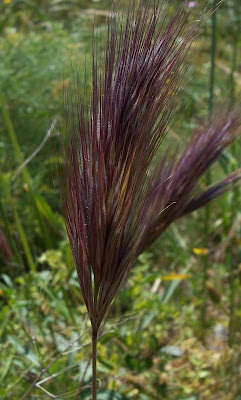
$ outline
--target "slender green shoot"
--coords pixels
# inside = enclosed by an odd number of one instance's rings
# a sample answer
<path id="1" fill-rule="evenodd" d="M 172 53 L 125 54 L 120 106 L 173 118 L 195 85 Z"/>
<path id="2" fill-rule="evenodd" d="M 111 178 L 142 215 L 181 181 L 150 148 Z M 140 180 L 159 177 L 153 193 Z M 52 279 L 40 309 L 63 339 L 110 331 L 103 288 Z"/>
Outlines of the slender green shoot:
<path id="1" fill-rule="evenodd" d="M 216 46 L 216 41 L 217 19 L 217 13 L 216 9 L 217 5 L 217 0 L 213 0 L 212 5 L 211 35 L 211 52 L 210 56 L 211 60 L 210 71 L 209 99 L 208 108 L 209 117 L 211 117 L 213 109 L 214 101 L 215 75 L 215 68 Z M 202 335 L 204 337 L 204 332 L 207 324 L 206 311 L 206 294 L 207 296 L 206 283 L 208 278 L 207 273 L 209 266 L 209 255 L 207 254 L 203 259 L 202 291 L 202 296 L 203 298 L 201 312 L 201 322 L 203 330 Z M 205 210 L 204 225 L 204 235 L 205 245 L 207 249 L 209 248 L 210 228 L 210 220 L 211 212 L 210 205 L 207 205 Z M 209 169 L 206 176 L 206 186 L 209 187 L 212 182 L 211 172 Z"/>
<path id="2" fill-rule="evenodd" d="M 19 165 L 22 165 L 24 161 L 24 158 L 20 148 L 16 133 L 11 119 L 5 99 L 2 93 L 0 93 L 0 107 L 2 111 L 3 117 L 9 136 L 11 142 L 13 147 L 15 157 Z M 37 218 L 38 219 L 42 235 L 46 248 L 52 248 L 52 241 L 49 233 L 38 207 L 32 187 L 31 179 L 28 171 L 26 166 L 24 166 L 21 171 L 24 180 L 28 187 L 31 201 Z"/>

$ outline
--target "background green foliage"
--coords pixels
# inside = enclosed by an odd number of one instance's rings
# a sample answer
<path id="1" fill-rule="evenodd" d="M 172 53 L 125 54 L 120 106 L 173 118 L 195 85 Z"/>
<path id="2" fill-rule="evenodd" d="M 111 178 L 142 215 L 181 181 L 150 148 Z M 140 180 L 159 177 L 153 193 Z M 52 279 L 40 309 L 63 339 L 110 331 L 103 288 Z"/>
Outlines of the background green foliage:
<path id="1" fill-rule="evenodd" d="M 39 398 L 76 399 L 87 399 L 90 394 L 89 384 L 91 376 L 90 363 L 89 323 L 81 295 L 60 209 L 58 190 L 55 186 L 55 161 L 48 141 L 26 167 L 19 171 L 19 166 L 42 142 L 53 120 L 57 115 L 61 126 L 63 78 L 68 86 L 69 68 L 69 57 L 80 65 L 87 61 L 87 75 L 90 71 L 92 25 L 94 16 L 98 30 L 105 31 L 108 0 L 5 0 L 0 3 L 0 116 L 0 321 L 0 399 L 35 399 Z M 98 399 L 110 399 L 241 400 L 240 370 L 241 366 L 241 312 L 240 189 L 217 200 L 210 208 L 210 233 L 208 248 L 204 244 L 204 211 L 199 212 L 173 225 L 148 252 L 140 256 L 112 309 L 111 314 L 98 346 L 98 367 L 101 384 Z M 226 98 L 232 103 L 239 94 L 241 85 L 240 32 L 240 5 L 238 0 L 226 0 L 217 11 L 217 49 L 214 96 L 215 104 Z M 196 42 L 196 57 L 189 73 L 190 82 L 179 106 L 177 122 L 170 131 L 171 140 L 185 143 L 195 126 L 208 114 L 211 21 L 208 17 Z M 240 143 L 236 143 L 213 168 L 212 176 L 213 182 L 240 166 Z M 208 269 L 203 288 L 203 257 L 208 258 Z M 201 320 L 200 312 L 205 304 L 206 321 Z M 169 6 L 170 14 L 177 4 L 174 0 Z M 120 6 L 125 6 L 127 2 L 123 0 Z"/>

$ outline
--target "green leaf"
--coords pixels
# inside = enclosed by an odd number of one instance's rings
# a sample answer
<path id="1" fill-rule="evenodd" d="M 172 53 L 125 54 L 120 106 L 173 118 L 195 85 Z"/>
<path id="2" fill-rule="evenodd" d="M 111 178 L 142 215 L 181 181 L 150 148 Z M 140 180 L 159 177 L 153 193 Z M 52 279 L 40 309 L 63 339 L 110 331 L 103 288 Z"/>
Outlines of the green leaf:
<path id="1" fill-rule="evenodd" d="M 162 301 L 164 305 L 168 303 L 168 302 L 171 298 L 175 291 L 179 285 L 181 281 L 179 280 L 175 280 L 171 282 L 171 283 L 165 291 L 163 295 L 163 297 Z"/>
<path id="2" fill-rule="evenodd" d="M 43 198 L 42 196 L 41 196 L 37 193 L 34 194 L 37 205 L 40 212 L 49 222 L 53 227 L 53 228 L 57 229 L 57 230 L 62 228 L 63 226 L 62 222 L 62 218 L 58 215 L 54 213 L 48 204 Z"/>
<path id="3" fill-rule="evenodd" d="M 1 277 L 4 281 L 7 286 L 11 288 L 14 288 L 14 285 L 12 280 L 9 276 L 5 274 L 1 274 Z"/>
<path id="4" fill-rule="evenodd" d="M 5 378 L 6 378 L 11 367 L 12 363 L 13 360 L 15 355 L 15 351 L 7 357 L 10 357 L 7 359 L 5 364 L 0 373 L 0 382 L 3 382 Z"/>
<path id="5" fill-rule="evenodd" d="M 153 319 L 157 316 L 159 312 L 157 307 L 156 305 L 155 309 L 145 314 L 141 321 L 140 326 L 140 330 L 145 330 L 150 324 Z"/>

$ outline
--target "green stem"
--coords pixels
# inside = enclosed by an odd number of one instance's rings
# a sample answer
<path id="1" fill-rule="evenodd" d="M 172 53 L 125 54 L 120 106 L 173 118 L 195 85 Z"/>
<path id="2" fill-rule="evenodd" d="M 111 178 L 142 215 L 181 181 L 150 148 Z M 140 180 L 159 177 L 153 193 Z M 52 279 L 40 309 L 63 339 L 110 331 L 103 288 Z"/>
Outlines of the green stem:
<path id="1" fill-rule="evenodd" d="M 0 202 L 0 217 L 3 222 L 5 231 L 10 245 L 13 253 L 14 259 L 16 263 L 22 265 L 23 263 L 13 236 L 10 231 L 9 226 L 6 215 L 5 214 L 3 205 L 1 199 Z"/>
<path id="2" fill-rule="evenodd" d="M 227 263 L 230 267 L 229 280 L 229 313 L 230 311 L 229 320 L 229 346 L 232 347 L 234 343 L 235 322 L 235 282 L 236 284 L 235 279 L 233 272 L 234 272 L 233 263 L 233 259 L 232 248 L 229 248 L 227 254 L 227 258 L 226 256 Z"/>
<path id="3" fill-rule="evenodd" d="M 211 43 L 211 52 L 210 56 L 211 60 L 210 75 L 209 98 L 208 109 L 209 117 L 211 117 L 214 101 L 215 70 L 216 45 L 216 33 L 217 21 L 216 14 L 217 0 L 213 0 L 212 7 L 212 20 Z M 209 266 L 208 254 L 203 260 L 202 288 L 202 295 L 203 297 L 201 313 L 201 321 L 203 329 L 203 336 L 207 324 L 206 315 L 206 304 L 205 300 L 207 292 L 206 289 L 206 283 L 208 278 L 207 273 Z M 210 205 L 205 207 L 204 231 L 205 243 L 206 248 L 209 248 L 210 224 L 210 218 L 211 214 Z M 206 176 L 206 187 L 210 186 L 212 181 L 211 172 L 209 169 Z"/>
<path id="4" fill-rule="evenodd" d="M 8 133 L 14 150 L 15 156 L 19 165 L 21 165 L 24 161 L 24 159 L 20 148 L 14 128 L 7 107 L 5 100 L 2 94 L 0 92 L 0 104 L 3 116 L 4 121 L 7 128 Z M 22 171 L 23 176 L 26 183 L 31 187 L 30 178 L 27 170 L 25 166 Z"/>
<path id="5" fill-rule="evenodd" d="M 21 224 L 20 219 L 16 208 L 13 204 L 13 209 L 14 217 L 16 225 L 21 242 L 26 256 L 27 261 L 31 271 L 36 272 L 36 267 L 33 259 L 28 241 L 23 228 Z"/>
<path id="6" fill-rule="evenodd" d="M 24 158 L 19 145 L 18 141 L 12 121 L 5 101 L 4 97 L 0 92 L 0 106 L 2 111 L 3 117 L 14 151 L 16 159 L 19 165 L 23 164 Z M 26 166 L 21 170 L 24 180 L 28 187 L 31 200 L 37 219 L 38 219 L 43 239 L 47 248 L 52 248 L 52 240 L 46 227 L 36 201 L 32 187 L 31 179 Z"/>
<path id="7" fill-rule="evenodd" d="M 235 318 L 235 309 L 236 291 L 235 266 L 237 260 L 236 259 L 236 255 L 233 248 L 236 247 L 231 244 L 227 251 L 227 265 L 230 265 L 229 272 L 229 307 L 230 311 L 229 322 L 229 346 L 232 347 L 234 343 L 235 339 L 235 328 L 236 323 Z M 233 5 L 233 18 L 235 21 L 233 40 L 233 50 L 231 66 L 230 83 L 231 87 L 230 94 L 230 102 L 231 106 L 235 103 L 235 72 L 237 68 L 238 58 L 238 44 L 240 33 L 240 26 L 241 22 L 239 6 L 238 2 L 235 0 L 233 0 L 232 7 Z M 236 212 L 239 208 L 240 189 L 236 187 L 233 191 L 232 205 L 231 212 L 231 221 L 234 222 L 236 216 Z M 232 147 L 232 155 L 234 159 L 237 159 L 238 155 L 237 143 L 234 143 Z M 236 166 L 232 168 L 235 170 Z"/>
<path id="8" fill-rule="evenodd" d="M 233 42 L 233 48 L 231 64 L 230 83 L 230 103 L 231 107 L 234 103 L 235 99 L 235 72 L 237 68 L 238 60 L 238 44 L 240 35 L 241 21 L 241 15 L 240 17 L 241 8 L 238 0 L 233 0 L 232 6 L 233 10 L 233 22 L 235 26 L 234 25 Z"/>
<path id="9" fill-rule="evenodd" d="M 216 48 L 216 35 L 217 21 L 216 10 L 217 4 L 217 0 L 213 0 L 212 7 L 212 21 L 211 42 L 211 57 L 210 78 L 209 99 L 209 115 L 210 117 L 213 109 L 214 99 L 214 95 L 215 75 L 215 68 Z"/>
<path id="10" fill-rule="evenodd" d="M 17 229 L 19 237 L 21 243 L 26 256 L 26 257 L 30 270 L 35 271 L 36 271 L 36 267 L 33 259 L 29 244 L 19 217 L 16 206 L 15 206 L 13 197 L 11 193 L 9 191 L 9 187 L 5 184 L 4 183 L 4 179 L 2 179 L 2 174 L 0 170 L 0 177 L 1 187 L 3 191 L 3 194 L 10 207 L 13 214 L 15 225 Z M 2 204 L 1 207 L 1 214 L 4 218 L 4 212 Z M 7 220 L 6 222 L 6 226 L 8 226 Z M 21 257 L 19 255 L 20 259 L 21 261 Z M 11 237 L 11 232 L 10 235 Z"/>
<path id="11" fill-rule="evenodd" d="M 237 38 L 234 39 L 233 48 L 232 63 L 230 77 L 230 88 L 231 86 L 230 93 L 230 105 L 233 106 L 235 101 L 235 73 L 237 65 L 238 55 L 238 51 Z"/>

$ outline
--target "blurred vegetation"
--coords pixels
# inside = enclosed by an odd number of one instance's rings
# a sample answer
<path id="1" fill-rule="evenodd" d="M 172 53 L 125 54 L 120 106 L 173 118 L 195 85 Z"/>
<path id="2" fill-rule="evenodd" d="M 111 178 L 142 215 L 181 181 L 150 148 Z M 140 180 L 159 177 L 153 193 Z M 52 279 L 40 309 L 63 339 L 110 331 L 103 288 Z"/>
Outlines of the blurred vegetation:
<path id="1" fill-rule="evenodd" d="M 87 60 L 87 75 L 90 71 L 92 26 L 94 17 L 98 29 L 105 31 L 108 0 L 3 0 L 0 4 L 0 166 L 0 353 L 0 399 L 87 399 L 90 394 L 89 384 L 91 376 L 90 363 L 89 323 L 82 299 L 64 226 L 55 179 L 55 164 L 47 134 L 52 122 L 58 117 L 61 124 L 63 79 L 68 84 L 70 58 L 80 64 Z M 112 309 L 111 314 L 98 346 L 98 367 L 101 386 L 98 399 L 241 400 L 241 290 L 240 188 L 217 200 L 210 208 L 210 225 L 208 248 L 204 244 L 204 227 L 205 211 L 198 212 L 172 226 L 149 251 L 140 256 Z M 225 0 L 217 12 L 217 47 L 215 73 L 214 104 L 226 98 L 232 103 L 240 97 L 241 79 L 241 28 L 241 7 L 238 0 Z M 207 17 L 196 43 L 196 55 L 188 77 L 190 82 L 180 103 L 177 121 L 170 131 L 171 139 L 185 142 L 193 129 L 208 113 L 210 61 L 211 19 Z M 212 177 L 214 181 L 240 167 L 240 142 L 226 152 L 213 168 Z M 209 257 L 204 293 L 202 289 L 203 257 Z M 201 325 L 200 313 L 204 303 L 206 312 L 205 328 Z M 37 154 L 23 167 L 19 168 L 37 148 Z M 173 1 L 169 7 L 171 12 L 177 2 Z M 58 129 L 55 125 L 52 133 L 57 134 Z M 119 3 L 123 6 L 128 2 L 124 0 Z"/>

